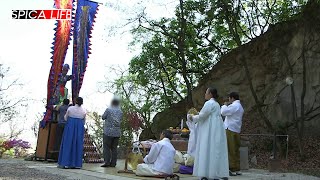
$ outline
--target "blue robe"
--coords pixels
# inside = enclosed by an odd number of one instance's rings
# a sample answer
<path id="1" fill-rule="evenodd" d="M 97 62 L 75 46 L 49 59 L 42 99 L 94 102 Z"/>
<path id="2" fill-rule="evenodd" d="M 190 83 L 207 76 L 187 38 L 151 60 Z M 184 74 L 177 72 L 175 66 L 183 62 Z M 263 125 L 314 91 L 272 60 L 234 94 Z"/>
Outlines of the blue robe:
<path id="1" fill-rule="evenodd" d="M 84 133 L 84 120 L 79 118 L 68 117 L 67 123 L 66 123 L 62 139 L 62 141 L 59 154 L 58 162 L 59 166 L 65 166 L 69 168 L 81 168 L 82 166 L 83 151 Z"/>

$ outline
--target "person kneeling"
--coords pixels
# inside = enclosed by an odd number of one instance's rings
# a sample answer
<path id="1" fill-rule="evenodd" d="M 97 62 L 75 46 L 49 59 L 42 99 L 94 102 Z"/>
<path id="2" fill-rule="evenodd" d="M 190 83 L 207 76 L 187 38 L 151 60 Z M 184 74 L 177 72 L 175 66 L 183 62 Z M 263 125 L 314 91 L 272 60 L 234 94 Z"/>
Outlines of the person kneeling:
<path id="1" fill-rule="evenodd" d="M 171 131 L 167 130 L 165 130 L 161 133 L 160 137 L 161 141 L 157 142 L 158 143 L 153 144 L 148 155 L 143 159 L 144 163 L 140 164 L 137 166 L 136 175 L 139 176 L 159 176 L 172 175 L 173 173 L 175 150 L 173 146 L 170 141 L 172 139 L 172 135 Z"/>

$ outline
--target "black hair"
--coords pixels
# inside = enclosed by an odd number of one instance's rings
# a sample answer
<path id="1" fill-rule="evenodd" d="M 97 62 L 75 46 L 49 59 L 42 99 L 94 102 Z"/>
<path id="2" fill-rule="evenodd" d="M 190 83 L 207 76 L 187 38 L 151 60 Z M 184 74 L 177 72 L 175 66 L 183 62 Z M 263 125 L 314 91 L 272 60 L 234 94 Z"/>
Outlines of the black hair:
<path id="1" fill-rule="evenodd" d="M 236 92 L 231 92 L 229 95 L 230 98 L 234 98 L 235 100 L 239 100 L 239 94 Z"/>
<path id="2" fill-rule="evenodd" d="M 69 99 L 64 99 L 63 101 L 63 105 L 69 105 L 70 101 Z"/>
<path id="3" fill-rule="evenodd" d="M 77 97 L 76 100 L 76 105 L 77 103 L 80 107 L 83 103 L 83 98 L 79 97 Z"/>
<path id="4" fill-rule="evenodd" d="M 119 106 L 120 102 L 119 100 L 115 99 L 114 98 L 111 102 L 111 105 L 115 106 Z"/>
<path id="5" fill-rule="evenodd" d="M 210 94 L 211 94 L 213 98 L 217 99 L 219 96 L 217 90 L 217 89 L 210 87 L 208 89 Z"/>
<path id="6" fill-rule="evenodd" d="M 163 130 L 162 133 L 164 136 L 164 137 L 169 139 L 172 140 L 173 136 L 171 131 L 169 130 Z"/>

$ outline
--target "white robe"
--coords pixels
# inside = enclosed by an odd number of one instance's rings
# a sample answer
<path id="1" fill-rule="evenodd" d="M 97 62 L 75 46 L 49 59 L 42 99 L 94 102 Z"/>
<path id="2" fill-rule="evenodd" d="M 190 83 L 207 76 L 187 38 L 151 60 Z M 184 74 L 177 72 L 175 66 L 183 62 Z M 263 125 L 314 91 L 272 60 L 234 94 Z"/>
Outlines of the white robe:
<path id="1" fill-rule="evenodd" d="M 228 155 L 226 133 L 224 127 L 223 121 L 220 112 L 220 105 L 212 98 L 206 102 L 198 115 L 193 116 L 193 121 L 197 123 L 197 140 L 196 147 L 194 168 L 193 173 L 194 176 L 210 178 L 220 178 L 229 176 L 229 172 Z"/>
<path id="2" fill-rule="evenodd" d="M 193 157 L 195 157 L 196 144 L 196 140 L 197 128 L 196 130 L 197 124 L 195 122 L 188 120 L 187 119 L 186 123 L 190 131 L 190 133 L 188 142 L 188 146 L 187 153 Z"/>
<path id="3" fill-rule="evenodd" d="M 144 159 L 145 165 L 140 166 L 138 165 L 137 169 L 136 174 L 142 176 L 149 176 L 161 174 L 173 174 L 174 160 L 174 158 L 176 151 L 168 138 L 163 138 L 162 140 L 152 145 L 152 146 L 149 153 Z M 146 171 L 145 170 L 145 169 L 150 169 Z"/>

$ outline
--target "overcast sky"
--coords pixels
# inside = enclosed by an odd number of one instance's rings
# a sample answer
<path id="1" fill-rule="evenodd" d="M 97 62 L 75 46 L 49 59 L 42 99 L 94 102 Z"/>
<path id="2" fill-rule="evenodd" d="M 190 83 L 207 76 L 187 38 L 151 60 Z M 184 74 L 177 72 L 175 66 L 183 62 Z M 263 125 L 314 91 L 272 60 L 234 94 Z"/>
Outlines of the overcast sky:
<path id="1" fill-rule="evenodd" d="M 0 9 L 0 62 L 11 69 L 7 80 L 12 80 L 18 78 L 20 82 L 24 84 L 23 88 L 16 89 L 12 94 L 13 97 L 25 97 L 31 100 L 28 109 L 23 109 L 21 114 L 27 117 L 17 119 L 20 128 L 24 128 L 23 138 L 35 145 L 36 139 L 32 135 L 31 127 L 39 113 L 43 113 L 46 110 L 42 101 L 47 96 L 47 83 L 49 72 L 51 65 L 50 61 L 51 53 L 50 55 L 54 34 L 54 20 L 13 20 L 11 17 L 11 10 L 18 10 L 47 9 L 53 9 L 53 0 L 3 0 Z M 115 0 L 109 5 L 100 5 L 91 40 L 92 44 L 92 53 L 88 61 L 87 69 L 81 91 L 80 96 L 84 97 L 84 107 L 89 111 L 96 111 L 101 114 L 109 103 L 113 95 L 109 93 L 98 93 L 98 87 L 97 83 L 103 81 L 107 70 L 106 66 L 115 65 L 126 66 L 135 53 L 128 50 L 128 44 L 131 40 L 132 36 L 128 33 L 112 36 L 107 36 L 109 28 L 115 25 L 122 24 L 128 14 L 125 9 L 127 7 L 132 7 L 141 5 L 138 0 Z M 172 8 L 176 2 L 172 0 L 167 2 L 165 6 L 161 5 L 154 0 L 142 1 L 148 5 L 147 11 L 151 17 L 170 16 L 173 14 Z M 72 52 L 71 43 L 68 50 L 65 62 L 72 65 Z M 67 87 L 71 93 L 71 82 L 68 82 Z M 1 130 L 0 134 L 3 133 L 4 126 L 0 127 Z M 104 3 L 104 0 L 99 1 Z"/>

